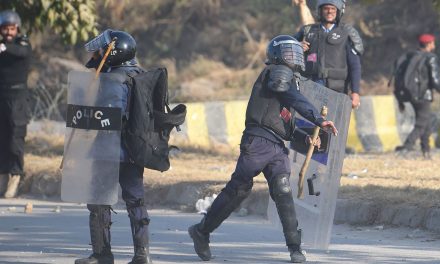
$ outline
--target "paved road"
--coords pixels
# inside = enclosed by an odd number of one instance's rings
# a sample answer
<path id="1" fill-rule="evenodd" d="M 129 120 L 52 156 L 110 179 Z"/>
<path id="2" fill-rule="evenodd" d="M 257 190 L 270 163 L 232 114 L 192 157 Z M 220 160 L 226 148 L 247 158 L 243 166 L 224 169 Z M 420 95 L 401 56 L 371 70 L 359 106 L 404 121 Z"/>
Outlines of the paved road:
<path id="1" fill-rule="evenodd" d="M 75 258 L 90 254 L 88 227 L 88 212 L 84 205 L 23 199 L 9 200 L 0 199 L 0 264 L 23 263 L 73 263 Z M 307 250 L 308 263 L 440 263 L 440 235 L 412 229 L 398 228 L 355 227 L 344 225 L 336 225 L 333 230 L 330 252 Z M 215 257 L 210 263 L 287 263 L 288 254 L 282 241 L 282 232 L 272 227 L 265 219 L 250 216 L 244 217 L 232 216 L 211 237 L 212 250 Z M 193 251 L 192 244 L 186 231 L 187 227 L 201 219 L 200 215 L 167 210 L 151 210 L 151 252 L 155 264 L 176 263 L 201 263 Z M 128 216 L 121 207 L 113 217 L 112 233 L 113 249 L 117 263 L 126 263 L 130 260 L 132 252 Z M 34 208 L 32 214 L 24 214 L 24 205 L 28 202 L 33 202 Z M 53 212 L 57 205 L 61 205 L 61 213 Z"/>

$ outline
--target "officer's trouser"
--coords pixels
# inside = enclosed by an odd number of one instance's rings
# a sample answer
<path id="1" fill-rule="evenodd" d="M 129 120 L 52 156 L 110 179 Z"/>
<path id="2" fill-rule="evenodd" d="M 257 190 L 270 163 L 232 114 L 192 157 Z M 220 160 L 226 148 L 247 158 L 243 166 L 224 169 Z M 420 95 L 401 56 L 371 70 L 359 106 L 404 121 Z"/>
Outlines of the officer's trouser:
<path id="1" fill-rule="evenodd" d="M 430 107 L 431 103 L 428 101 L 417 103 L 411 103 L 414 109 L 415 113 L 415 124 L 413 129 L 405 141 L 404 145 L 406 149 L 412 149 L 417 139 L 420 138 L 421 150 L 426 153 L 430 151 L 429 140 L 430 135 L 432 130 L 432 126 L 431 121 L 432 115 Z"/>
<path id="2" fill-rule="evenodd" d="M 4 173 L 14 175 L 23 175 L 24 173 L 23 166 L 24 168 L 24 148 L 26 132 L 26 127 L 30 117 L 29 108 L 28 95 L 26 90 L 25 90 L 6 96 L 0 95 L 0 169 L 0 173 Z"/>
<path id="3" fill-rule="evenodd" d="M 283 143 L 275 143 L 264 138 L 245 134 L 242 138 L 240 146 L 240 153 L 235 170 L 226 186 L 214 201 L 206 216 L 199 226 L 199 230 L 203 233 L 210 233 L 218 227 L 240 204 L 249 194 L 253 185 L 253 178 L 263 172 L 268 183 L 272 198 L 276 204 L 282 225 L 287 246 L 295 248 L 300 246 L 301 240 L 300 233 L 297 229 L 298 224 L 293 203 L 292 192 L 288 190 L 284 192 L 273 192 L 273 188 L 280 177 L 288 178 L 291 171 L 290 164 L 288 158 L 288 150 Z"/>

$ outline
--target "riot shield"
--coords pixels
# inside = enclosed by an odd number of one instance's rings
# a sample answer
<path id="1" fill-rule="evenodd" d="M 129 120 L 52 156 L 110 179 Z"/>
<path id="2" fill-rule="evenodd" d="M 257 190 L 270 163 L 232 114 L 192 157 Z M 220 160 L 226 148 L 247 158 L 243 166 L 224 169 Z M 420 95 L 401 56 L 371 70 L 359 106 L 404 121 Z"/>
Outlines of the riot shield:
<path id="1" fill-rule="evenodd" d="M 299 226 L 302 231 L 302 241 L 306 248 L 327 249 L 329 245 L 335 210 L 337 196 L 345 151 L 351 110 L 351 101 L 347 95 L 335 92 L 319 84 L 306 80 L 301 87 L 301 93 L 306 96 L 313 105 L 319 110 L 323 106 L 328 106 L 328 113 L 327 120 L 332 120 L 340 133 L 335 137 L 325 132 L 320 135 L 322 142 L 320 149 L 314 151 L 310 164 L 305 176 L 304 199 L 297 199 L 299 172 L 304 162 L 307 149 L 303 144 L 296 142 L 291 143 L 289 157 L 291 159 L 292 171 L 290 179 Z M 311 135 L 314 125 L 297 114 L 296 121 L 297 128 Z M 271 222 L 278 226 L 281 226 L 276 208 L 274 203 L 270 200 L 268 208 L 268 216 Z"/>
<path id="2" fill-rule="evenodd" d="M 64 161 L 62 171 L 61 196 L 63 201 L 94 204 L 111 205 L 117 203 L 118 195 L 119 169 L 121 144 L 120 140 L 121 134 L 121 119 L 122 93 L 120 75 L 109 73 L 102 73 L 95 80 L 95 74 L 90 72 L 71 71 L 68 76 L 68 105 L 66 119 L 66 128 L 64 152 Z"/>

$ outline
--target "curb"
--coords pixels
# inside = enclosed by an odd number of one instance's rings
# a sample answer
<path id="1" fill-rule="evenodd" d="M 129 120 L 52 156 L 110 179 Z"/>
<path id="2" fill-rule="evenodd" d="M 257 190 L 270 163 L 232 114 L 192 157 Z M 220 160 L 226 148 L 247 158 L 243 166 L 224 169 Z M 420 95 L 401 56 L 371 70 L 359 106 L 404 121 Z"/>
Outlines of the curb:
<path id="1" fill-rule="evenodd" d="M 336 224 L 348 223 L 349 224 L 374 225 L 386 225 L 403 226 L 415 228 L 421 228 L 436 232 L 440 232 L 440 207 L 424 208 L 408 205 L 386 205 L 370 202 L 362 202 L 343 199 L 338 199 L 337 201 L 334 222 Z"/>
<path id="2" fill-rule="evenodd" d="M 424 208 L 408 205 L 385 205 L 378 202 L 366 202 L 355 200 L 337 199 L 334 223 L 339 224 L 345 223 L 355 225 L 382 225 L 405 226 L 413 228 L 422 228 L 431 231 L 440 232 L 440 207 Z M 216 185 L 205 183 L 197 183 L 189 182 L 171 185 L 159 186 L 145 186 L 145 200 L 150 207 L 168 207 L 185 211 L 195 212 L 195 204 L 198 199 L 202 199 L 206 196 L 210 196 L 215 193 L 219 193 L 224 184 Z M 269 197 L 266 183 L 256 183 L 251 194 L 241 205 L 237 210 L 246 214 L 254 214 L 267 216 L 267 212 Z M 38 177 L 33 177 L 25 185 L 30 186 L 28 190 L 30 194 L 45 198 L 48 197 L 60 197 L 61 183 L 59 179 L 45 175 Z M 118 203 L 123 204 L 122 198 Z M 239 210 L 244 207 L 247 210 Z"/>
<path id="3" fill-rule="evenodd" d="M 362 107 L 352 111 L 350 118 L 350 124 L 347 137 L 347 148 L 359 153 L 366 152 L 381 152 L 394 151 L 395 147 L 402 144 L 412 129 L 415 121 L 415 115 L 411 106 L 406 102 L 405 112 L 401 113 L 393 96 L 389 95 L 381 96 L 362 96 Z M 187 145 L 192 147 L 208 149 L 215 148 L 227 148 L 237 151 L 244 128 L 245 117 L 242 113 L 246 112 L 247 101 L 224 101 L 200 103 L 187 103 L 187 117 L 179 132 L 173 130 L 171 136 L 171 143 L 178 145 Z M 28 132 L 42 131 L 51 134 L 64 135 L 65 123 L 47 120 L 31 122 L 28 126 Z M 430 145 L 434 146 L 436 134 L 431 136 Z M 440 142 L 440 136 L 436 140 Z"/>
<path id="4" fill-rule="evenodd" d="M 397 103 L 393 95 L 379 95 L 377 96 L 362 96 L 362 106 L 358 109 L 352 111 L 348 133 L 347 148 L 357 152 L 381 152 L 394 151 L 395 147 L 403 144 L 407 136 L 412 130 L 415 120 L 415 115 L 413 109 L 409 103 L 406 103 L 405 111 L 402 114 L 398 109 Z M 244 127 L 245 118 L 243 114 L 237 115 L 246 111 L 247 101 L 240 101 L 209 102 L 203 103 L 187 103 L 187 117 L 185 123 L 181 126 L 182 131 L 177 134 L 174 130 L 171 137 L 177 144 L 182 143 L 196 147 L 206 148 L 210 148 L 217 145 L 224 145 L 233 149 L 237 149 Z M 433 135 L 429 143 L 434 146 L 434 139 L 437 135 Z"/>

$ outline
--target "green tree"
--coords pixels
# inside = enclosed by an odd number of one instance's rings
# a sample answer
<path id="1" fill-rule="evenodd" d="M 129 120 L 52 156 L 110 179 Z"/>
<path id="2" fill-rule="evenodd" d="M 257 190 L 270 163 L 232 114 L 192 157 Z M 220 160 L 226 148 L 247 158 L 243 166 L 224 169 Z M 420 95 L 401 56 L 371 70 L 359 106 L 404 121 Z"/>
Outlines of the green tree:
<path id="1" fill-rule="evenodd" d="M 89 0 L 0 0 L 0 10 L 11 9 L 15 10 L 21 17 L 24 28 L 30 33 L 33 31 L 42 31 L 50 28 L 54 33 L 59 34 L 65 43 L 74 44 L 81 40 L 86 40 L 98 33 L 97 26 L 97 19 L 95 13 L 95 1 Z"/>

